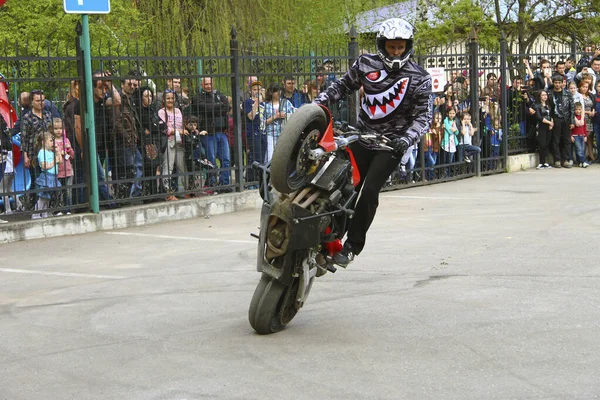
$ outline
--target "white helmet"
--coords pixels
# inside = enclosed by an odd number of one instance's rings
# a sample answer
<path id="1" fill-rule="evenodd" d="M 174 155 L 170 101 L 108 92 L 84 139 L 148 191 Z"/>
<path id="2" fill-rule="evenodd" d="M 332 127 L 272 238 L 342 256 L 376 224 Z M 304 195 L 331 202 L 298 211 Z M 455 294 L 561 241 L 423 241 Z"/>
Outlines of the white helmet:
<path id="1" fill-rule="evenodd" d="M 392 18 L 384 21 L 379 27 L 376 40 L 377 48 L 377 53 L 386 66 L 387 69 L 391 71 L 397 71 L 406 63 L 414 51 L 413 44 L 413 26 L 405 20 L 400 18 Z M 385 49 L 385 44 L 387 40 L 396 40 L 398 39 L 402 39 L 406 40 L 406 49 L 403 54 L 397 57 L 391 57 Z"/>

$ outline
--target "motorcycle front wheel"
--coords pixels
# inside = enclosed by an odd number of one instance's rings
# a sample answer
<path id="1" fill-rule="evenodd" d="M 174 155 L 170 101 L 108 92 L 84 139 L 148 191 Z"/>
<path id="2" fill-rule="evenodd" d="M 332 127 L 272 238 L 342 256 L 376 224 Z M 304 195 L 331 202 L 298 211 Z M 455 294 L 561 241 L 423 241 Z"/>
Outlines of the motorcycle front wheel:
<path id="1" fill-rule="evenodd" d="M 291 286 L 285 286 L 269 275 L 263 273 L 252 298 L 249 310 L 249 320 L 251 325 L 256 332 L 260 334 L 269 334 L 279 332 L 293 319 L 297 312 L 296 303 L 296 299 L 299 283 L 298 278 L 294 279 Z"/>
<path id="2" fill-rule="evenodd" d="M 303 187 L 310 181 L 317 171 L 318 164 L 308 158 L 308 152 L 317 147 L 319 141 L 327 127 L 327 117 L 324 110 L 316 104 L 306 104 L 301 107 L 292 115 L 283 128 L 272 157 L 270 170 L 272 186 L 279 192 L 286 194 L 291 193 Z"/>

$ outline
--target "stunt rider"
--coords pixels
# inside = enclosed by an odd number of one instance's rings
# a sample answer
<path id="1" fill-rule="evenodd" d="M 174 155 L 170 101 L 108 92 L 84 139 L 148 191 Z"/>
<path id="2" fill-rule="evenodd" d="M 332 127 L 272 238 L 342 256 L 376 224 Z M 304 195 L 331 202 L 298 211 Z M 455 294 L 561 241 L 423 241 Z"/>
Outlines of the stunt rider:
<path id="1" fill-rule="evenodd" d="M 336 102 L 363 87 L 365 93 L 359 112 L 357 126 L 360 132 L 383 134 L 391 140 L 392 151 L 376 148 L 360 140 L 350 145 L 360 173 L 361 180 L 356 189 L 359 193 L 354 216 L 349 225 L 347 237 L 342 249 L 333 259 L 336 264 L 345 268 L 363 249 L 366 241 L 366 234 L 374 218 L 379 201 L 379 193 L 389 175 L 396 169 L 403 155 L 410 146 L 417 143 L 420 137 L 426 133 L 430 125 L 432 117 L 432 84 L 431 77 L 425 70 L 410 59 L 413 52 L 413 26 L 402 18 L 392 18 L 383 22 L 379 28 L 376 41 L 378 54 L 367 54 L 361 55 L 343 77 L 333 83 L 315 99 L 314 103 L 326 105 L 331 102 Z"/>

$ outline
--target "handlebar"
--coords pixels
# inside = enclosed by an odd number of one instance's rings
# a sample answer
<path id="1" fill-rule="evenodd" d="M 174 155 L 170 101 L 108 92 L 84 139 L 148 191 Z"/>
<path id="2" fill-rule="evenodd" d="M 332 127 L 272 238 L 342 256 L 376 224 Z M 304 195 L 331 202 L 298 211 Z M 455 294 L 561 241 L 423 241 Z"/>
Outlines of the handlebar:
<path id="1" fill-rule="evenodd" d="M 359 140 L 383 149 L 389 150 L 393 150 L 393 148 L 389 146 L 390 139 L 383 135 L 371 133 L 365 134 L 359 131 L 357 131 L 355 127 L 353 131 L 342 131 L 334 128 L 336 135 L 334 139 L 336 146 L 334 151 L 341 149 L 344 149 L 351 144 Z M 310 151 L 307 157 L 312 160 L 317 160 L 329 152 L 321 148 L 317 148 Z"/>

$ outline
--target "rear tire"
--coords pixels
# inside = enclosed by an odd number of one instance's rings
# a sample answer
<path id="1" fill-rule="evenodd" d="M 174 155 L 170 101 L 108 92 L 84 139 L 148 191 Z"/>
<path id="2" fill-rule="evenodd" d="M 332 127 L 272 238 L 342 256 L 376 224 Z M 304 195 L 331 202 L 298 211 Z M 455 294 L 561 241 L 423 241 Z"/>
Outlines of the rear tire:
<path id="1" fill-rule="evenodd" d="M 311 132 L 319 131 L 318 139 L 324 133 L 328 123 L 325 111 L 319 106 L 315 104 L 307 104 L 299 108 L 285 125 L 278 140 L 273 155 L 271 163 L 271 181 L 274 188 L 280 193 L 287 194 L 304 187 L 312 178 L 317 171 L 309 171 L 308 160 L 303 158 L 299 159 L 299 155 L 302 156 L 300 151 L 304 141 Z M 298 165 L 307 165 L 307 169 L 303 171 L 298 169 Z"/>
<path id="2" fill-rule="evenodd" d="M 249 321 L 254 330 L 260 334 L 269 334 L 279 332 L 292 320 L 297 312 L 295 306 L 295 302 L 298 286 L 298 281 L 296 278 L 290 288 L 283 285 L 275 279 L 268 275 L 263 273 L 252 298 L 249 309 Z"/>

